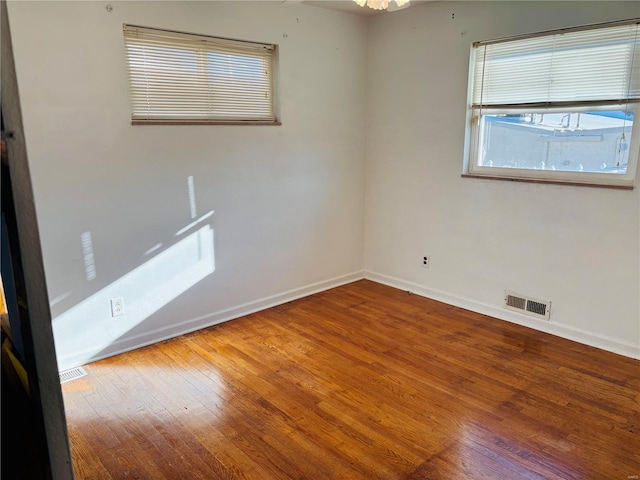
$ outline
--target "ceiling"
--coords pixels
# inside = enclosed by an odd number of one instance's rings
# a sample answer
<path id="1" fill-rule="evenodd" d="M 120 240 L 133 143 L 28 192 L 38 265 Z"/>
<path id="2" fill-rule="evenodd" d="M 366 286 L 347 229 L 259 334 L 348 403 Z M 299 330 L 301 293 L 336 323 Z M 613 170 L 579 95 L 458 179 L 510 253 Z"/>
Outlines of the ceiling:
<path id="1" fill-rule="evenodd" d="M 369 17 L 386 13 L 385 11 L 374 10 L 365 6 L 366 7 L 360 7 L 352 0 L 302 0 L 301 4 L 316 6 L 330 9 L 359 15 Z M 410 6 L 402 8 L 403 9 L 425 3 L 430 0 L 411 0 Z M 390 12 L 394 10 L 395 4 L 394 0 L 390 0 L 391 5 L 389 9 Z"/>

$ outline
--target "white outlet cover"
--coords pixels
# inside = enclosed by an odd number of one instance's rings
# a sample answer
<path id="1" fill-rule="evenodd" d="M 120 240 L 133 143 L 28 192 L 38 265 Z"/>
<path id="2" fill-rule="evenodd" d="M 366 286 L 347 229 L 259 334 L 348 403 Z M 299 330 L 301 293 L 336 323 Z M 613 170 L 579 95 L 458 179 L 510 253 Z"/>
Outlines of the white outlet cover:
<path id="1" fill-rule="evenodd" d="M 111 309 L 112 317 L 114 317 L 124 315 L 124 302 L 122 297 L 118 298 L 111 299 Z"/>

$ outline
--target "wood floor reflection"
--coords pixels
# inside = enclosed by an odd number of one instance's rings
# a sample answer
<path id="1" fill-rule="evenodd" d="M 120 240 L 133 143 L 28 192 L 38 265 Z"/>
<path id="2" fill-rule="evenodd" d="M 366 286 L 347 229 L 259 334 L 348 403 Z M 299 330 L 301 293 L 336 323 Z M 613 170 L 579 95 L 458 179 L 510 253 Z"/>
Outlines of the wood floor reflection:
<path id="1" fill-rule="evenodd" d="M 63 385 L 74 467 L 77 479 L 363 479 L 623 479 L 640 474 L 640 362 L 363 280 L 168 341 L 86 366 L 89 376 Z"/>

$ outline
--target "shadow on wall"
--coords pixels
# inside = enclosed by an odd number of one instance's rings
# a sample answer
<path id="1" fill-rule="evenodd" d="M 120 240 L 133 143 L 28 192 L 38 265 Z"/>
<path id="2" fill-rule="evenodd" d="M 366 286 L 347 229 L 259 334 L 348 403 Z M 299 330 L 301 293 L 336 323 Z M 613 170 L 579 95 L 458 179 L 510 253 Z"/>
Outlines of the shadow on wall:
<path id="1" fill-rule="evenodd" d="M 214 213 L 214 210 L 196 219 L 192 177 L 188 179 L 192 221 L 176 232 L 174 238 L 184 237 L 161 252 L 163 244 L 157 244 L 146 252 L 145 256 L 159 252 L 147 261 L 57 316 L 52 321 L 59 369 L 63 370 L 87 363 L 116 342 L 152 315 L 215 271 L 214 232 L 210 224 L 205 223 Z M 95 271 L 91 236 L 91 232 L 84 232 L 81 237 L 84 259 L 85 274 L 88 281 L 95 278 Z M 51 300 L 52 305 L 66 298 L 70 292 Z"/>

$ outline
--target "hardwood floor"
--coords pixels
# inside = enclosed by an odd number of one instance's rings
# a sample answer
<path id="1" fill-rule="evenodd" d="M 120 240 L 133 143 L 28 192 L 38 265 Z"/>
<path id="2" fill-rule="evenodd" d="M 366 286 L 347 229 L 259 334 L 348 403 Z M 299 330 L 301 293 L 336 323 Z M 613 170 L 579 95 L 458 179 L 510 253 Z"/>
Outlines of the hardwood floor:
<path id="1" fill-rule="evenodd" d="M 204 330 L 89 365 L 88 376 L 63 386 L 76 478 L 81 479 L 404 479 L 628 479 L 640 475 L 640 362 L 363 280 Z"/>

